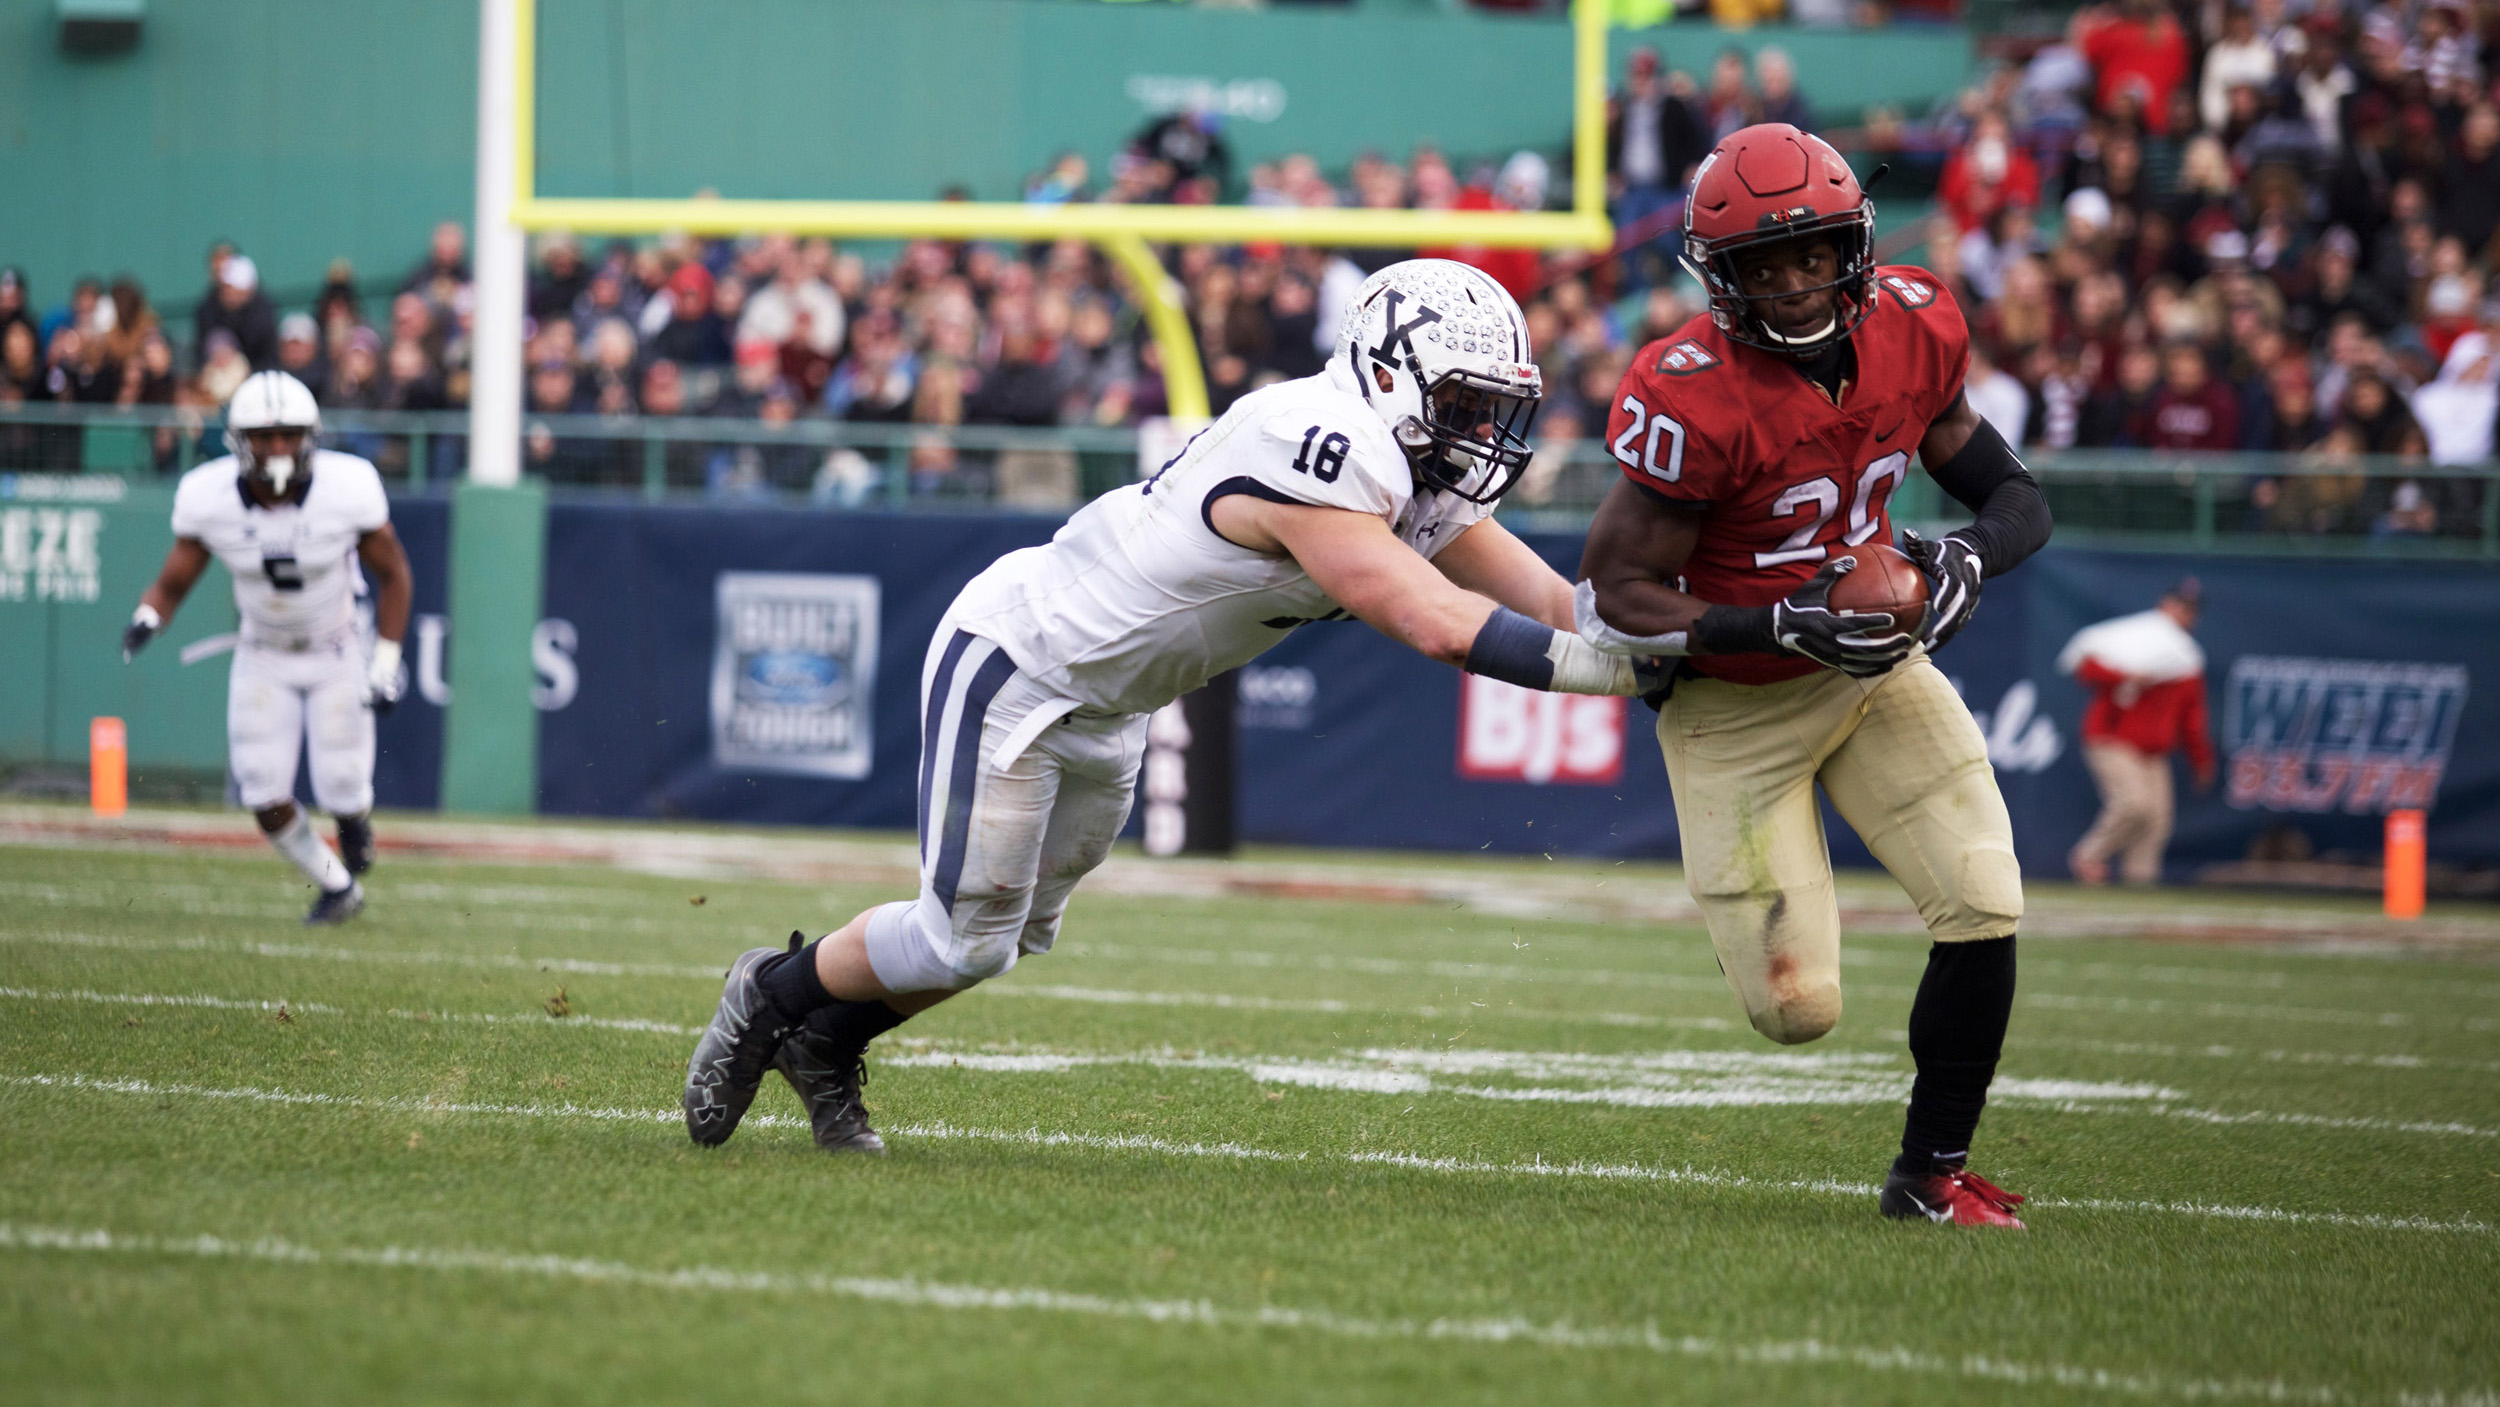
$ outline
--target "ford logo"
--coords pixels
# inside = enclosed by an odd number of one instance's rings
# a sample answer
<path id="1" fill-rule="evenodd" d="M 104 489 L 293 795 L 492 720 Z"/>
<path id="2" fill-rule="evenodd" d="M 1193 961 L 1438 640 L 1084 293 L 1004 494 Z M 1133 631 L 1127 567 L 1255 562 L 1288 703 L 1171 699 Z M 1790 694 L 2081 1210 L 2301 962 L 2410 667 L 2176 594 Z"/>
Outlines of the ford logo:
<path id="1" fill-rule="evenodd" d="M 741 661 L 738 695 L 748 702 L 795 706 L 820 706 L 829 702 L 841 692 L 843 670 L 839 662 L 828 655 L 802 651 L 764 651 L 747 655 Z"/>

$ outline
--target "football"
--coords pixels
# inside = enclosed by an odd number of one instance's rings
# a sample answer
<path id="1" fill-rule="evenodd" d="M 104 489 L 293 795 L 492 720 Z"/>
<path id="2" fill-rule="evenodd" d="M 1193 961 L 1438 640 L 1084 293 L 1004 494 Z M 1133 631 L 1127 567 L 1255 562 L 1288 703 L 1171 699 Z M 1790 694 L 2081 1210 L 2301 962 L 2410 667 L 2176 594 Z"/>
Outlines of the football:
<path id="1" fill-rule="evenodd" d="M 1897 628 L 1914 633 L 1923 626 L 1930 595 L 1927 577 L 1903 554 L 1889 545 L 1871 543 L 1846 550 L 1857 558 L 1857 567 L 1839 579 L 1829 594 L 1829 605 L 1838 612 L 1891 612 Z"/>

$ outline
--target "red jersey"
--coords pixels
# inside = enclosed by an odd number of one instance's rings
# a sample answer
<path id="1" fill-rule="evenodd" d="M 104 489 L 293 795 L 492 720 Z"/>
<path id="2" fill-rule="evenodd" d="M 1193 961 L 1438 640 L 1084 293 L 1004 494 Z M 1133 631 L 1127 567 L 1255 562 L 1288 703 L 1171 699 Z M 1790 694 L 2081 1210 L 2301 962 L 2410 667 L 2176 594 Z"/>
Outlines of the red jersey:
<path id="1" fill-rule="evenodd" d="M 1678 587 L 1713 604 L 1764 606 L 1794 593 L 1836 552 L 1871 541 L 1892 544 L 1888 506 L 1929 426 L 1961 395 L 1969 357 L 1969 336 L 1955 302 L 1932 275 L 1912 266 L 1884 266 L 1877 269 L 1875 309 L 1851 336 L 1858 368 L 1837 406 L 1787 358 L 1729 341 L 1705 314 L 1639 352 L 1616 394 L 1607 439 L 1625 477 L 1660 495 L 1710 508 Z M 1691 667 L 1714 677 L 1755 685 L 1802 677 L 1822 666 L 1790 655 L 1694 656 Z"/>

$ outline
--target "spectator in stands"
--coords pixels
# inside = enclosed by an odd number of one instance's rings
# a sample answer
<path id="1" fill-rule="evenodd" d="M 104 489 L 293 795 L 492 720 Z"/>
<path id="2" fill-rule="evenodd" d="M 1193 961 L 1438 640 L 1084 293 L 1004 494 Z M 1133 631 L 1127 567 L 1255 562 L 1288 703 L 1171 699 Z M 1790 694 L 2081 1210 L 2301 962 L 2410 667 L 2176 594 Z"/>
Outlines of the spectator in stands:
<path id="1" fill-rule="evenodd" d="M 33 318 L 28 287 L 23 272 L 13 267 L 0 267 L 0 332 L 13 323 L 24 323 L 31 334 L 39 335 L 39 330 Z"/>
<path id="2" fill-rule="evenodd" d="M 2479 328 L 2456 339 L 2434 381 L 2415 390 L 2410 400 L 2411 409 L 2423 431 L 2428 457 L 2438 465 L 2478 464 L 2494 457 L 2495 420 L 2500 417 L 2500 299 L 2483 305 Z"/>
<path id="3" fill-rule="evenodd" d="M 2236 89 L 2255 93 L 2272 85 L 2276 76 L 2276 52 L 2266 38 L 2258 33 L 2256 18 L 2246 5 L 2234 0 L 2224 16 L 2222 36 L 2205 51 L 2199 89 L 2199 114 L 2204 128 L 2209 132 L 2222 133 L 2231 114 L 2231 96 Z"/>
<path id="4" fill-rule="evenodd" d="M 1996 364 L 1985 347 L 1973 342 L 1964 389 L 1972 409 L 1991 424 L 2010 446 L 2024 444 L 2031 397 L 2022 382 Z"/>
<path id="5" fill-rule="evenodd" d="M 195 354 L 205 363 L 209 336 L 215 331 L 226 330 L 253 371 L 276 366 L 277 346 L 276 309 L 261 288 L 258 268 L 250 256 L 234 253 L 216 261 L 216 284 L 194 312 Z"/>
<path id="6" fill-rule="evenodd" d="M 2134 443 L 2150 449 L 2227 450 L 2236 447 L 2239 436 L 2239 406 L 2229 387 L 2214 378 L 2204 348 L 2192 340 L 2177 339 L 2164 346 L 2161 353 L 2162 385 L 2151 401 L 2142 424 L 2130 434 Z"/>
<path id="7" fill-rule="evenodd" d="M 2419 423 L 2379 370 L 2372 366 L 2352 370 L 2345 383 L 2339 406 L 2338 428 L 2348 431 L 2356 441 L 2359 453 L 2417 458 L 2427 454 L 2427 440 Z"/>
<path id="8" fill-rule="evenodd" d="M 205 340 L 203 359 L 194 382 L 205 404 L 221 407 L 254 371 L 231 329 L 218 327 L 211 330 Z"/>
<path id="9" fill-rule="evenodd" d="M 2261 416 L 2252 416 L 2243 424 L 2240 448 L 2253 452 L 2292 453 L 2308 450 L 2323 440 L 2329 425 L 2318 409 L 2310 368 L 2305 356 L 2291 353 L 2276 361 L 2266 374 L 2265 393 Z"/>
<path id="10" fill-rule="evenodd" d="M 2123 0 L 2119 5 L 2092 4 L 2076 11 L 2069 22 L 2069 39 L 2095 70 L 2095 109 L 2103 114 L 2139 124 L 2156 137 L 2171 133 L 2173 98 L 2190 72 L 2191 54 L 2186 33 L 2161 0 Z"/>
<path id="11" fill-rule="evenodd" d="M 331 378 L 329 362 L 323 351 L 319 326 L 309 313 L 289 313 L 280 321 L 278 366 L 318 393 Z"/>
<path id="12" fill-rule="evenodd" d="M 2040 175 L 2034 157 L 2013 142 L 2010 126 L 2002 113 L 1992 111 L 1983 113 L 1974 125 L 1970 141 L 1949 156 L 1939 180 L 1938 196 L 1961 230 L 1968 231 L 1990 226 L 2006 208 L 2036 209 L 2040 195 Z"/>
<path id="13" fill-rule="evenodd" d="M 582 260 L 579 245 L 572 235 L 559 232 L 545 237 L 538 267 L 531 273 L 528 292 L 528 314 L 541 323 L 568 316 L 588 287 L 591 275 Z"/>
<path id="14" fill-rule="evenodd" d="M 780 347 L 792 340 L 797 328 L 802 307 L 808 312 L 806 340 L 809 349 L 826 359 L 834 358 L 844 343 L 846 311 L 807 253 L 784 238 L 768 242 L 770 281 L 750 290 L 733 338 L 738 345 L 757 343 Z M 816 262 L 824 270 L 830 270 L 830 252 L 821 241 L 809 241 L 809 248 L 823 250 L 825 257 Z"/>
<path id="15" fill-rule="evenodd" d="M 2153 610 L 2102 622 L 2077 633 L 2061 652 L 2056 665 L 2093 693 L 2081 726 L 2085 759 L 2102 797 L 2102 812 L 2069 854 L 2069 868 L 2079 882 L 2095 886 L 2109 881 L 2113 857 L 2124 882 L 2140 884 L 2158 883 L 2175 810 L 2169 756 L 2184 748 L 2200 791 L 2210 791 L 2218 775 L 2205 697 L 2203 652 L 2190 634 L 2201 611 L 2201 588 L 2193 577 L 2175 585 Z"/>
<path id="16" fill-rule="evenodd" d="M 374 402 L 374 408 L 397 411 L 429 411 L 449 408 L 449 401 L 442 373 L 422 342 L 402 338 L 392 343 L 384 362 L 384 375 Z"/>
<path id="17" fill-rule="evenodd" d="M 1608 106 L 1606 149 L 1612 216 L 1619 227 L 1639 232 L 1678 204 L 1691 172 L 1715 141 L 1692 100 L 1692 80 L 1680 73 L 1665 73 L 1656 49 L 1642 45 L 1631 53 L 1624 86 L 1613 95 Z M 1664 226 L 1631 257 L 1629 270 L 1637 284 L 1659 280 L 1671 266 L 1681 239 Z"/>
<path id="18" fill-rule="evenodd" d="M 1704 119 L 1709 130 L 1709 143 L 1714 145 L 1736 131 L 1762 120 L 1760 98 L 1751 86 L 1748 63 L 1744 50 L 1732 46 L 1722 49 L 1713 62 L 1710 82 L 1701 100 Z"/>
<path id="19" fill-rule="evenodd" d="M 2500 108 L 2487 98 L 2475 104 L 2464 116 L 2442 180 L 2441 230 L 2461 241 L 2464 248 L 2490 260 L 2495 229 L 2500 229 Z"/>
<path id="20" fill-rule="evenodd" d="M 649 342 L 651 355 L 689 366 L 721 366 L 732 361 L 732 349 L 728 331 L 715 311 L 716 287 L 712 274 L 700 263 L 689 262 L 680 266 L 670 278 L 666 293 L 666 320 Z"/>
<path id="21" fill-rule="evenodd" d="M 29 319 L 20 318 L 0 323 L 0 403 L 15 405 L 48 398 L 45 386 L 46 370 L 37 345 L 35 324 Z"/>
<path id="22" fill-rule="evenodd" d="M 470 283 L 465 227 L 455 221 L 444 221 L 434 227 L 426 257 L 417 264 L 399 286 L 397 292 L 422 294 L 432 301 L 448 301 L 437 298 L 437 290 L 444 286 L 463 287 Z"/>
<path id="23" fill-rule="evenodd" d="M 1754 56 L 1754 76 L 1760 95 L 1761 121 L 1786 123 L 1808 132 L 1817 129 L 1810 101 L 1797 89 L 1794 62 L 1783 48 L 1767 45 Z"/>
<path id="24" fill-rule="evenodd" d="M 1153 182 L 1181 203 L 1212 203 L 1231 182 L 1232 150 L 1221 134 L 1221 117 L 1199 106 L 1167 114 L 1146 126 L 1132 142 L 1128 153 L 1141 165 L 1159 165 L 1162 169 Z"/>

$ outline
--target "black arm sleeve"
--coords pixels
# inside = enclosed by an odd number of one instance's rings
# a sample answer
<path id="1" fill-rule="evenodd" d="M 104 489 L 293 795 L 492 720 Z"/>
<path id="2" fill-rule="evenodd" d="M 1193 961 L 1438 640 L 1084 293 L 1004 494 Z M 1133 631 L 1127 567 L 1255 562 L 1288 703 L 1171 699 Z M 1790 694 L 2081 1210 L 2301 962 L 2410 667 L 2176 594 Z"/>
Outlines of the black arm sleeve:
<path id="1" fill-rule="evenodd" d="M 1992 425 L 1982 419 L 1959 452 L 1948 463 L 1928 468 L 1931 479 L 1977 516 L 1973 525 L 1953 532 L 1976 550 L 1987 577 L 1999 576 L 2019 564 L 2048 541 L 2053 527 L 2050 511 L 2039 485 Z"/>

